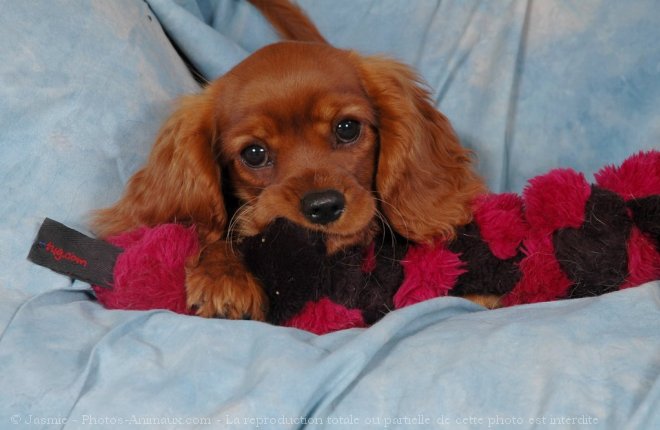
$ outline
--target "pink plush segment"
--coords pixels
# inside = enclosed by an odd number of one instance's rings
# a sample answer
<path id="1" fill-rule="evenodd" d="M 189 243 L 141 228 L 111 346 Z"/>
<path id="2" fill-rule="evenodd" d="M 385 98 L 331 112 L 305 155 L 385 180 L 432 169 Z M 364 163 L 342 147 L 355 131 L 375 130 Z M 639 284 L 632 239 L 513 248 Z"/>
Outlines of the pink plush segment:
<path id="1" fill-rule="evenodd" d="M 474 217 L 483 239 L 487 244 L 493 254 L 500 259 L 508 259 L 513 257 L 518 253 L 518 249 L 523 239 L 527 236 L 529 228 L 524 218 L 522 198 L 513 192 L 503 194 L 490 194 L 479 197 L 474 203 Z"/>
<path id="2" fill-rule="evenodd" d="M 297 328 L 311 332 L 320 335 L 335 331 L 358 327 L 366 327 L 361 311 L 357 309 L 349 309 L 332 301 L 329 298 L 325 297 L 316 302 L 310 302 L 306 303 L 302 311 L 283 324 L 284 326 Z"/>
<path id="3" fill-rule="evenodd" d="M 547 236 L 539 240 L 526 240 L 523 244 L 523 250 L 525 257 L 520 263 L 521 279 L 510 293 L 503 297 L 502 302 L 503 306 L 550 301 L 566 297 L 572 282 L 561 269 L 555 255 L 551 237 Z"/>
<path id="4" fill-rule="evenodd" d="M 434 246 L 421 245 L 417 246 L 411 246 L 402 262 L 404 273 L 404 280 L 393 299 L 395 308 L 400 308 L 433 298 L 447 295 L 454 286 L 459 276 L 467 271 L 461 266 L 465 265 L 460 259 L 458 255 L 448 250 L 439 240 Z"/>
<path id="5" fill-rule="evenodd" d="M 187 259 L 198 252 L 198 240 L 194 228 L 187 228 L 177 224 L 166 224 L 153 228 L 143 228 L 124 234 L 110 238 L 110 242 L 125 249 L 118 258 L 114 270 L 114 284 L 112 289 L 94 286 L 98 299 L 106 308 L 135 310 L 166 309 L 179 313 L 188 314 L 185 290 L 185 263 Z"/>
<path id="6" fill-rule="evenodd" d="M 591 193 L 591 188 L 582 174 L 569 169 L 556 169 L 547 174 L 531 179 L 523 194 L 527 220 L 530 227 L 530 234 L 536 237 L 542 237 L 550 234 L 560 228 L 570 227 L 577 228 L 583 224 L 584 220 L 586 203 Z"/>
<path id="7" fill-rule="evenodd" d="M 646 236 L 635 226 L 633 226 L 628 244 L 628 269 L 629 275 L 624 284 L 621 288 L 628 288 L 640 285 L 647 282 L 660 279 L 660 255 L 656 249 L 652 241 Z"/>
<path id="8" fill-rule="evenodd" d="M 595 176 L 598 185 L 611 191 L 615 192 L 621 196 L 626 200 L 660 194 L 660 151 L 651 150 L 653 151 L 641 152 L 630 157 L 624 161 L 620 167 L 611 166 L 607 166 L 600 170 Z"/>

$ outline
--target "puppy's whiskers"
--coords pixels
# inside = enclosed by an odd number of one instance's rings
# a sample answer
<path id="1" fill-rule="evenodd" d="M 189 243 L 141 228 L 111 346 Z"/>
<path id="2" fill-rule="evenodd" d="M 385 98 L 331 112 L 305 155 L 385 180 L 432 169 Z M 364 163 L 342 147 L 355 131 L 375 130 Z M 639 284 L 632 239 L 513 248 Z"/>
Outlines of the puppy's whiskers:
<path id="1" fill-rule="evenodd" d="M 383 199 L 373 196 L 374 200 L 382 204 L 386 205 L 397 214 L 402 223 L 403 228 L 405 231 L 400 233 L 404 237 L 408 237 L 410 230 L 406 221 L 405 217 L 402 213 L 396 206 L 389 203 Z M 391 245 L 393 249 L 396 245 L 396 235 L 387 218 L 380 210 L 376 209 L 376 215 L 384 226 L 386 226 L 390 233 L 391 238 Z M 381 245 L 384 246 L 384 243 Z"/>
<path id="2" fill-rule="evenodd" d="M 387 206 L 396 213 L 403 224 L 403 225 L 405 232 L 401 232 L 401 233 L 404 237 L 408 237 L 410 232 L 410 229 L 406 221 L 406 219 L 402 212 L 394 205 L 381 198 L 374 196 L 373 195 L 374 200 L 383 204 Z"/>
<path id="3" fill-rule="evenodd" d="M 397 243 L 397 239 L 396 234 L 384 215 L 376 208 L 375 216 L 383 227 L 383 232 L 385 232 L 385 230 L 389 231 L 390 240 L 389 245 L 394 252 L 396 249 Z M 383 233 L 381 239 L 381 241 L 377 249 L 374 250 L 375 255 L 379 255 L 388 244 L 386 242 L 386 235 Z"/>
<path id="4" fill-rule="evenodd" d="M 253 203 L 258 199 L 254 198 L 242 204 L 235 212 L 229 222 L 227 229 L 227 241 L 229 242 L 231 253 L 234 255 L 238 254 L 234 248 L 235 239 L 239 234 L 237 231 L 237 226 L 240 226 L 240 223 L 246 220 L 250 217 L 249 214 L 253 209 Z"/>

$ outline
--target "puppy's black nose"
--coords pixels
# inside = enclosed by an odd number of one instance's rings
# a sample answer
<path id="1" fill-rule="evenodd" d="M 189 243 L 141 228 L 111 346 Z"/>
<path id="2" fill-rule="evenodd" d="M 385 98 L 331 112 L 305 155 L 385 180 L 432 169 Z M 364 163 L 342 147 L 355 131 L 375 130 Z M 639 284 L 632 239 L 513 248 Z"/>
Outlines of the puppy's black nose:
<path id="1" fill-rule="evenodd" d="M 307 193 L 301 200 L 301 206 L 302 212 L 307 219 L 313 223 L 325 225 L 338 219 L 345 210 L 345 199 L 342 193 L 335 190 L 327 190 Z"/>

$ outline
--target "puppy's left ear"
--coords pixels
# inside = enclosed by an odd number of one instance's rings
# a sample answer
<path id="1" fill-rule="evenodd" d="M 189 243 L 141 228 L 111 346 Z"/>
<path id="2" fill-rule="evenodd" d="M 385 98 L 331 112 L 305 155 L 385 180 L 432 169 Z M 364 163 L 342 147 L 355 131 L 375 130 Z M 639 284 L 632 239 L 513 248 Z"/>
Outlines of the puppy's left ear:
<path id="1" fill-rule="evenodd" d="M 471 203 L 476 196 L 485 191 L 483 181 L 473 172 L 470 152 L 461 146 L 447 118 L 435 109 L 430 100 L 429 93 L 423 88 L 417 75 L 406 65 L 381 57 L 365 57 L 353 54 L 365 89 L 375 108 L 380 146 L 376 179 L 376 190 L 382 200 L 382 211 L 394 229 L 407 238 L 416 242 L 427 243 L 438 237 L 449 239 L 454 237 L 456 227 L 469 223 L 471 219 Z"/>

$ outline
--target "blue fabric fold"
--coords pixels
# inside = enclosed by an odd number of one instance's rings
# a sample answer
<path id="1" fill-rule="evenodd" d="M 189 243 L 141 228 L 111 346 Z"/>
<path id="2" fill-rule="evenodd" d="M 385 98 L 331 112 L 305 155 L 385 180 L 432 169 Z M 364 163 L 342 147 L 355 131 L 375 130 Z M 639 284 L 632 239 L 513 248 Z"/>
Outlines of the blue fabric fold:
<path id="1" fill-rule="evenodd" d="M 379 428 L 416 417 L 431 420 L 431 428 L 448 419 L 452 428 L 471 428 L 462 422 L 471 417 L 484 423 L 501 418 L 522 420 L 521 428 L 530 428 L 537 420 L 582 417 L 600 421 L 598 428 L 620 428 L 631 422 L 659 425 L 660 416 L 653 407 L 660 398 L 658 380 L 660 376 L 660 284 L 656 283 L 595 298 L 533 305 L 490 311 L 459 298 L 438 298 L 390 314 L 370 329 L 352 329 L 323 336 L 255 322 L 211 320 L 163 312 L 107 311 L 81 290 L 58 290 L 44 293 L 25 302 L 13 301 L 18 310 L 0 338 L 0 417 L 66 417 L 71 428 L 82 428 L 96 420 L 113 419 L 117 428 L 129 428 L 137 420 L 157 417 L 173 419 L 207 419 L 217 426 L 237 423 L 235 428 L 254 428 L 258 418 L 262 428 L 298 427 L 280 425 L 283 420 L 303 419 L 339 427 L 339 421 L 365 422 L 380 420 Z"/>

